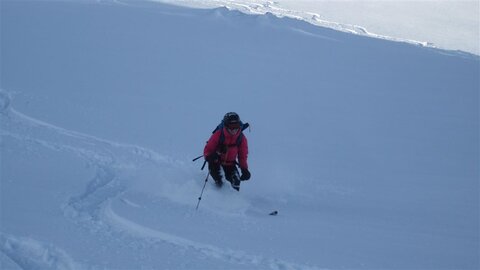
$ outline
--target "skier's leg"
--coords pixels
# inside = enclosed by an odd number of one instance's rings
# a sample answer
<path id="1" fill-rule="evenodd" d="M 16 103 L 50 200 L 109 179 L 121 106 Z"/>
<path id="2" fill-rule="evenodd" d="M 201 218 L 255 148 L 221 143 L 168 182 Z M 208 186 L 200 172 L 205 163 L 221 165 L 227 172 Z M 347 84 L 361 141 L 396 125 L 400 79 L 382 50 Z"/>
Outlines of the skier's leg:
<path id="1" fill-rule="evenodd" d="M 224 171 L 226 180 L 227 180 L 231 183 L 232 187 L 238 191 L 239 191 L 240 187 L 240 180 L 238 171 L 235 165 L 230 165 L 232 166 L 223 166 Z"/>
<path id="2" fill-rule="evenodd" d="M 215 183 L 218 187 L 221 187 L 223 185 L 222 176 L 220 170 L 220 164 L 217 162 L 209 162 L 208 166 L 211 177 L 214 179 Z"/>

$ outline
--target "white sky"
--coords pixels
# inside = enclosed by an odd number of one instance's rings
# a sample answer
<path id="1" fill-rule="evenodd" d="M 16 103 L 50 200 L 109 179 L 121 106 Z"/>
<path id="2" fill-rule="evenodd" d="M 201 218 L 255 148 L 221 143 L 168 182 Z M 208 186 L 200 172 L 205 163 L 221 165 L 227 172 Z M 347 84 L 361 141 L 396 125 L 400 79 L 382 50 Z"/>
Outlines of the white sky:
<path id="1" fill-rule="evenodd" d="M 273 1 L 259 0 L 155 0 L 157 1 L 199 7 L 213 7 L 224 6 L 248 12 L 263 13 L 268 11 L 278 15 L 302 17 L 312 22 L 312 15 L 317 14 L 317 24 L 328 26 L 338 29 L 352 30 L 356 26 L 365 28 L 369 34 L 390 37 L 395 39 L 416 41 L 424 43 L 430 43 L 439 48 L 464 51 L 480 55 L 480 0 L 424 0 L 420 1 L 406 0 L 310 0 L 277 0 Z"/>

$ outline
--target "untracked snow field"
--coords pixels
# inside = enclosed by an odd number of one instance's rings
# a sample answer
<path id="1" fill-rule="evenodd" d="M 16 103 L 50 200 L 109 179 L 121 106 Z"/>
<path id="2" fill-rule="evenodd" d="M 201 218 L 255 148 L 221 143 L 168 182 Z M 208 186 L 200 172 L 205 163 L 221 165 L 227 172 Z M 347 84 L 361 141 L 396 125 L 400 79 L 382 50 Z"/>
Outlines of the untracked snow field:
<path id="1" fill-rule="evenodd" d="M 195 9 L 145 1 L 0 1 L 0 269 L 480 269 L 479 126 L 480 57 L 471 54 L 361 36 L 319 27 L 300 20 L 267 15 L 250 15 L 225 8 Z M 208 180 L 198 211 L 194 209 L 208 173 L 199 169 L 204 161 L 191 162 L 202 153 L 206 140 L 225 113 L 234 110 L 252 127 L 244 133 L 249 138 L 251 180 L 242 182 L 240 193 L 226 185 L 219 190 Z M 277 209 L 278 216 L 267 215 Z"/>

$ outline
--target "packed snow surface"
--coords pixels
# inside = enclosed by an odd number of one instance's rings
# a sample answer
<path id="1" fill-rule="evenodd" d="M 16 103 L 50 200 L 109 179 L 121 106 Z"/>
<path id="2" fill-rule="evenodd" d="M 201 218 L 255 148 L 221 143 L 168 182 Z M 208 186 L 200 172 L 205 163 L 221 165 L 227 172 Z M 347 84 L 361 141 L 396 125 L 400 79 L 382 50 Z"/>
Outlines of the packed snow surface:
<path id="1" fill-rule="evenodd" d="M 265 14 L 247 14 L 225 8 L 195 9 L 141 1 L 1 1 L 0 170 L 0 269 L 479 269 L 479 58 L 474 55 L 373 38 L 318 27 L 301 20 Z M 225 113 L 235 110 L 252 128 L 244 134 L 249 138 L 251 180 L 242 182 L 240 193 L 226 185 L 219 190 L 208 180 L 198 211 L 194 209 L 208 173 L 199 169 L 204 160 L 190 161 L 202 153 L 206 140 Z M 268 215 L 276 209 L 279 215 Z"/>

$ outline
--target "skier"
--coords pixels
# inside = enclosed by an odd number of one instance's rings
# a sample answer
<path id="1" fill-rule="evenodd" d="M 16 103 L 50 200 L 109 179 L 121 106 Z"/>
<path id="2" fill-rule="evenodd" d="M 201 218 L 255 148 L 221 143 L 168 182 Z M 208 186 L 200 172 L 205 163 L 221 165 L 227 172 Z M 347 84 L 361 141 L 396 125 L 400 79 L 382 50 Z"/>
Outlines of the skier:
<path id="1" fill-rule="evenodd" d="M 226 180 L 230 182 L 233 188 L 239 191 L 240 187 L 240 181 L 249 180 L 251 175 L 248 169 L 248 165 L 247 161 L 248 155 L 248 144 L 247 139 L 242 132 L 243 123 L 241 122 L 238 114 L 234 112 L 230 112 L 225 115 L 223 121 L 209 139 L 204 149 L 204 156 L 208 164 L 210 174 L 214 180 L 217 187 L 221 187 L 223 184 L 221 172 L 222 167 Z M 241 173 L 240 177 L 236 166 L 237 158 Z"/>

